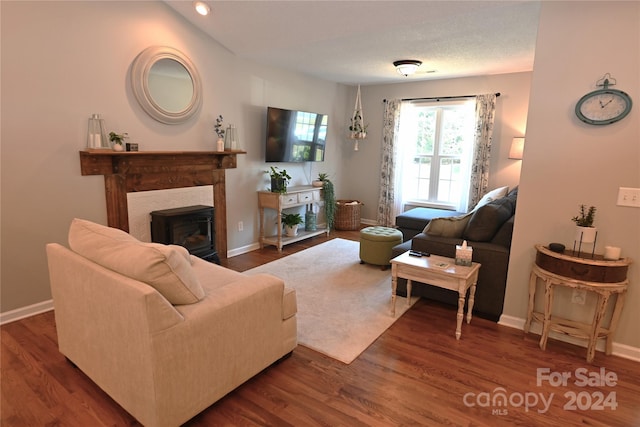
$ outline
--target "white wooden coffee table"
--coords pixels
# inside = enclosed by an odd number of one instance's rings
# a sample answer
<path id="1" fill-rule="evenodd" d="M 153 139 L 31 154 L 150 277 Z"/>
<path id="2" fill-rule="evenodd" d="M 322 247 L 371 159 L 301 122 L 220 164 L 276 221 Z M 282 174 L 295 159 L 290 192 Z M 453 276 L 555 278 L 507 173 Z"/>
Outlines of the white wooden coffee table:
<path id="1" fill-rule="evenodd" d="M 471 266 L 463 266 L 455 265 L 454 259 L 434 255 L 418 257 L 410 256 L 408 251 L 390 260 L 392 271 L 392 289 L 391 312 L 395 317 L 395 308 L 397 285 L 397 278 L 407 279 L 407 304 L 410 304 L 412 281 L 417 281 L 450 290 L 457 291 L 459 296 L 458 300 L 457 323 L 455 335 L 456 339 L 460 339 L 466 294 L 469 289 L 469 301 L 467 315 L 467 324 L 471 321 L 478 274 L 481 264 L 473 262 Z"/>

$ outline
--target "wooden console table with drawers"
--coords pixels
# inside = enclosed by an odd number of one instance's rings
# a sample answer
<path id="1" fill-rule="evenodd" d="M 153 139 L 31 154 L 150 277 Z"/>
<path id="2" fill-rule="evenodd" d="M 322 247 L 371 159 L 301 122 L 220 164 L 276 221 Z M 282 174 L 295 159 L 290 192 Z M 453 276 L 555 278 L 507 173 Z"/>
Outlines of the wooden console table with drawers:
<path id="1" fill-rule="evenodd" d="M 549 332 L 553 330 L 574 337 L 588 340 L 586 361 L 590 363 L 594 360 L 597 339 L 606 338 L 605 354 L 611 355 L 613 337 L 621 314 L 628 285 L 627 270 L 632 261 L 628 257 L 617 260 L 604 260 L 602 255 L 580 254 L 573 255 L 573 251 L 569 250 L 560 253 L 554 252 L 542 245 L 536 245 L 536 259 L 531 272 L 529 286 L 529 301 L 527 319 L 524 329 L 525 333 L 529 332 L 532 321 L 540 321 L 543 327 L 540 342 L 541 349 L 545 350 Z M 594 292 L 598 297 L 594 315 L 591 324 L 562 318 L 552 314 L 554 290 L 557 286 Z M 544 281 L 544 312 L 533 311 L 538 278 Z M 613 296 L 617 296 L 608 328 L 602 326 L 609 300 Z"/>
<path id="2" fill-rule="evenodd" d="M 282 194 L 268 191 L 258 191 L 258 200 L 260 219 L 259 237 L 260 249 L 266 244 L 276 245 L 278 251 L 282 251 L 282 246 L 325 233 L 329 236 L 329 230 L 319 224 L 316 231 L 308 231 L 300 230 L 297 236 L 293 237 L 289 237 L 283 236 L 283 228 L 281 220 L 281 214 L 284 209 L 305 206 L 311 207 L 315 204 L 319 204 L 322 200 L 321 187 L 305 186 L 287 188 L 287 192 Z M 272 209 L 276 211 L 277 234 L 272 236 L 265 236 L 265 209 Z"/>

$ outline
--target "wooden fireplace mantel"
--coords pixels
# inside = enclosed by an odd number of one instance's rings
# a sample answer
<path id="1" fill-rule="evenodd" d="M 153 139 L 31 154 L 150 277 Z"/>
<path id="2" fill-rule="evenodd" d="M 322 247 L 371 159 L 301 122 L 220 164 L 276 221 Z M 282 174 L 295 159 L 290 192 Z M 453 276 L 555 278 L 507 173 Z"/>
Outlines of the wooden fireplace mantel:
<path id="1" fill-rule="evenodd" d="M 237 154 L 247 154 L 239 150 L 221 152 L 203 151 L 160 151 L 118 152 L 106 150 L 80 151 L 81 176 L 104 175 L 108 225 L 129 232 L 127 197 L 127 193 L 132 192 L 212 185 L 215 210 L 214 224 L 216 235 L 216 247 L 220 257 L 227 258 L 227 249 L 226 198 L 225 169 L 237 168 Z"/>

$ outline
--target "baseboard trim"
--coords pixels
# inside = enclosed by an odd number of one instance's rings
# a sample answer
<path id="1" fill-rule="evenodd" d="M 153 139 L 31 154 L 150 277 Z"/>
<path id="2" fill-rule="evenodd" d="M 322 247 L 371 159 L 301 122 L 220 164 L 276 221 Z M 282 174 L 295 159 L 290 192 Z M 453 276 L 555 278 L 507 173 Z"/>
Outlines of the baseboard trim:
<path id="1" fill-rule="evenodd" d="M 232 257 L 240 255 L 259 249 L 260 247 L 259 243 L 253 243 L 249 245 L 248 245 L 238 248 L 230 250 L 227 251 L 227 257 Z"/>
<path id="2" fill-rule="evenodd" d="M 614 342 L 612 343 L 612 355 L 635 361 L 640 363 L 640 348 L 630 346 Z M 524 331 L 525 319 L 502 314 L 498 323 L 500 325 L 522 330 Z M 582 347 L 586 349 L 587 341 L 551 331 L 548 337 L 555 339 Z M 533 322 L 529 332 L 540 336 L 542 332 L 542 325 L 538 322 Z M 596 351 L 604 352 L 605 348 L 605 343 L 603 339 L 597 341 Z"/>
<path id="3" fill-rule="evenodd" d="M 49 311 L 54 310 L 53 300 L 49 300 L 27 306 L 17 309 L 2 313 L 0 313 L 0 325 L 1 325 L 25 318 L 29 317 Z"/>

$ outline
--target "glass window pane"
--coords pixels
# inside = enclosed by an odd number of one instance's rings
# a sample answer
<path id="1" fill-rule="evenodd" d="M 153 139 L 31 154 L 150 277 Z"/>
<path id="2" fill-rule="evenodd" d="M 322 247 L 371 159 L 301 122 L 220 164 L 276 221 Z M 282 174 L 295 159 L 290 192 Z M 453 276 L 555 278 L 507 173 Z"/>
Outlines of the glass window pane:
<path id="1" fill-rule="evenodd" d="M 417 128 L 416 154 L 425 155 L 433 155 L 434 152 L 436 129 L 436 111 L 432 109 L 427 110 L 425 109 L 421 109 L 418 114 Z"/>

